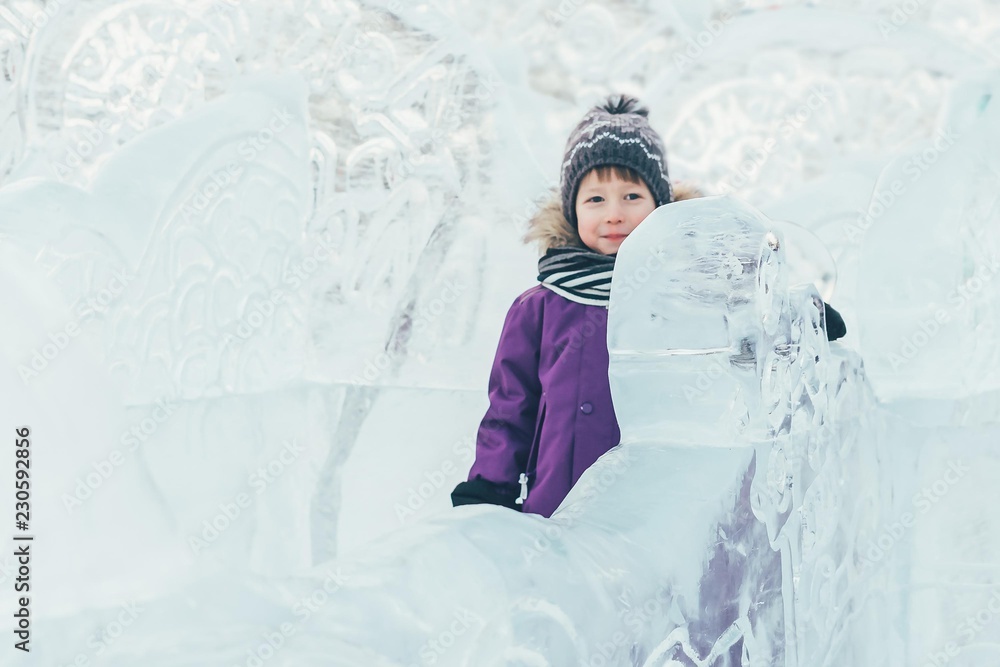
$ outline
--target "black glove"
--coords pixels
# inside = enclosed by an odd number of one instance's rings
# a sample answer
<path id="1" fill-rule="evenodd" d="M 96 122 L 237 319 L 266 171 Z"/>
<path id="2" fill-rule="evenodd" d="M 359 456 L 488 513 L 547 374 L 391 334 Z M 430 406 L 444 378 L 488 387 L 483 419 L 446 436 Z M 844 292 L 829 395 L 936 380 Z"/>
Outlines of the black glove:
<path id="1" fill-rule="evenodd" d="M 846 325 L 841 315 L 832 306 L 824 303 L 825 309 L 825 318 L 828 337 L 828 341 L 834 341 L 846 335 Z"/>
<path id="2" fill-rule="evenodd" d="M 514 502 L 520 496 L 520 489 L 518 485 L 499 484 L 477 476 L 474 480 L 460 482 L 451 493 L 453 506 L 472 504 L 492 504 L 499 505 L 520 511 L 522 506 Z"/>

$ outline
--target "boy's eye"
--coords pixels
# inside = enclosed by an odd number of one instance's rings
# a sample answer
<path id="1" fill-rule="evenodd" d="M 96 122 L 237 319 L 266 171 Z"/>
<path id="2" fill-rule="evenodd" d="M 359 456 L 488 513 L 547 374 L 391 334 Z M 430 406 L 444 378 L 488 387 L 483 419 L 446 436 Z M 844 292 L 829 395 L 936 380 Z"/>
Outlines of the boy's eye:
<path id="1" fill-rule="evenodd" d="M 594 195 L 596 196 L 592 196 L 588 201 L 593 201 L 597 199 L 602 199 L 602 197 L 600 196 Z"/>
<path id="2" fill-rule="evenodd" d="M 637 193 L 629 193 L 628 196 L 634 196 L 637 198 L 641 198 L 642 196 L 641 194 Z"/>

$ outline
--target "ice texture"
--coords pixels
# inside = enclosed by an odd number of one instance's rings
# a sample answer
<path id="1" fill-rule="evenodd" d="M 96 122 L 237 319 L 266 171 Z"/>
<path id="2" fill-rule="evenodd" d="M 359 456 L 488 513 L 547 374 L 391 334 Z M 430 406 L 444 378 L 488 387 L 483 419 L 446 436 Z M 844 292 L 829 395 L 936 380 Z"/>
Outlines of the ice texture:
<path id="1" fill-rule="evenodd" d="M 748 2 L 715 35 L 706 29 L 732 2 L 545 3 L 247 2 L 190 0 L 170 4 L 9 0 L 0 9 L 0 395 L 11 419 L 35 428 L 35 645 L 25 664 L 211 665 L 230 664 L 570 664 L 582 654 L 594 664 L 733 664 L 740 639 L 753 660 L 805 666 L 835 664 L 992 666 L 1000 661 L 997 425 L 995 283 L 985 279 L 995 254 L 996 145 L 1000 16 L 986 0 L 927 3 L 898 25 L 898 2 Z M 640 92 L 666 142 L 672 177 L 736 197 L 677 208 L 729 231 L 732 238 L 686 237 L 636 301 L 634 338 L 613 342 L 616 408 L 655 404 L 650 415 L 633 407 L 622 432 L 629 441 L 597 463 L 550 522 L 493 508 L 449 508 L 448 491 L 468 470 L 490 362 L 506 306 L 534 278 L 535 254 L 517 243 L 525 222 L 554 187 L 565 136 L 587 105 L 614 89 Z M 850 335 L 829 346 L 810 284 L 846 316 Z M 912 186 L 906 162 L 923 155 L 940 130 L 959 137 Z M 27 382 L 18 372 L 72 323 L 82 330 Z M 239 147 L 287 107 L 293 119 L 248 160 Z M 970 296 L 932 337 L 925 323 L 959 286 Z M 118 276 L 129 284 L 108 303 L 86 310 Z M 896 177 L 907 179 L 907 192 L 876 216 Z M 0 583 L 9 587 L 16 561 L 0 554 Z M 306 261 L 332 237 L 335 250 L 315 265 Z M 232 157 L 244 169 L 216 193 Z M 267 297 L 298 280 L 272 312 Z M 91 486 L 79 507 L 65 498 Z M 0 462 L 0 479 L 11 479 L 10 458 Z"/>
<path id="2" fill-rule="evenodd" d="M 408 665 L 433 655 L 435 664 L 635 664 L 752 665 L 879 664 L 893 645 L 886 600 L 865 594 L 875 582 L 884 588 L 887 569 L 860 569 L 855 539 L 878 529 L 891 483 L 881 477 L 879 431 L 872 428 L 874 403 L 857 354 L 827 344 L 819 297 L 813 286 L 787 288 L 782 237 L 759 212 L 731 197 L 712 197 L 659 208 L 621 247 L 613 284 L 608 334 L 613 395 L 624 439 L 588 470 L 550 519 L 489 506 L 467 506 L 401 529 L 340 560 L 322 564 L 300 578 L 259 582 L 222 579 L 183 593 L 195 603 L 192 619 L 171 621 L 169 629 L 137 629 L 111 650 L 107 664 L 128 664 L 140 654 L 148 665 L 172 647 L 188 659 L 209 649 L 213 659 L 236 659 L 243 648 L 289 624 L 294 630 L 280 654 L 286 661 L 323 659 L 326 664 Z M 208 645 L 192 641 L 193 625 L 211 619 L 219 634 Z M 165 596 L 147 603 L 157 615 L 175 616 L 179 597 Z M 665 316 L 681 312 L 702 335 L 693 338 Z M 237 602 L 254 614 L 228 612 Z"/>
<path id="3" fill-rule="evenodd" d="M 862 226 L 865 230 L 860 279 L 866 286 L 858 306 L 863 319 L 862 346 L 879 396 L 887 400 L 902 397 L 957 399 L 1000 392 L 1000 348 L 996 344 L 1000 330 L 1000 226 L 1000 102 L 987 90 L 974 103 L 977 115 L 961 124 L 960 118 L 948 117 L 930 141 L 892 161 L 881 174 Z M 918 231 L 912 227 L 915 220 L 923 221 Z"/>

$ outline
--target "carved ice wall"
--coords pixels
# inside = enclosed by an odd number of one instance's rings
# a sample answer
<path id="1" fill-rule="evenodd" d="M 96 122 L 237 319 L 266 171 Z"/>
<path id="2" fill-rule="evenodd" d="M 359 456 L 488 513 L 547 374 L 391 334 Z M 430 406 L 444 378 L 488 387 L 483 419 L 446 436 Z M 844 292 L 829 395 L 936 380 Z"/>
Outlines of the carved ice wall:
<path id="1" fill-rule="evenodd" d="M 9 271 L 6 286 L 51 283 L 45 294 L 60 296 L 7 358 L 21 364 L 62 322 L 79 321 L 93 347 L 65 352 L 33 383 L 9 384 L 11 394 L 48 406 L 49 415 L 81 413 L 70 388 L 83 376 L 105 402 L 88 412 L 113 415 L 82 438 L 55 464 L 54 492 L 68 491 L 130 429 L 150 420 L 162 398 L 178 405 L 101 492 L 73 515 L 53 496 L 51 514 L 78 548 L 77 569 L 64 572 L 65 582 L 89 581 L 89 588 L 65 589 L 55 612 L 112 604 L 118 592 L 102 582 L 126 581 L 149 596 L 170 587 L 170 576 L 148 589 L 142 572 L 112 567 L 94 545 L 111 530 L 101 519 L 141 490 L 149 539 L 136 539 L 135 557 L 159 555 L 168 574 L 197 565 L 271 573 L 296 571 L 448 507 L 447 489 L 464 474 L 503 308 L 533 277 L 534 255 L 516 244 L 517 233 L 555 178 L 563 138 L 586 105 L 611 88 L 645 97 L 667 142 L 672 175 L 717 192 L 730 190 L 776 220 L 799 222 L 830 248 L 840 273 L 831 277 L 825 258 L 815 266 L 817 287 L 841 309 L 856 332 L 862 235 L 852 234 L 885 162 L 933 137 L 943 111 L 969 122 L 982 98 L 984 71 L 1000 63 L 998 8 L 985 0 L 923 2 L 898 30 L 884 31 L 878 20 L 891 22 L 896 2 L 743 3 L 721 34 L 684 61 L 725 3 L 364 3 L 308 0 L 253 4 L 230 2 L 49 2 L 11 0 L 0 6 L 0 229 L 10 266 L 42 268 L 43 274 Z M 243 489 L 254 470 L 275 460 L 290 439 L 305 449 L 237 524 L 196 558 L 186 541 Z M 239 180 L 212 195 L 211 182 L 246 134 L 258 134 L 271 118 L 253 115 L 287 96 L 298 120 L 246 166 Z M 914 570 L 932 572 L 984 548 L 985 517 L 958 526 L 930 516 L 917 534 L 951 526 L 963 548 L 926 557 Z M 993 423 L 994 399 L 972 394 L 943 424 Z M 132 270 L 125 294 L 85 319 L 80 310 L 123 269 Z M 914 488 L 934 481 L 944 448 L 929 442 L 915 458 Z M 414 490 L 447 464 L 446 480 L 411 514 L 400 515 Z M 824 600 L 843 583 L 843 566 L 824 562 L 813 589 Z M 295 281 L 302 282 L 267 316 L 269 292 Z M 1000 579 L 980 552 L 976 582 L 987 587 Z M 940 633 L 953 613 L 913 620 Z M 305 264 L 326 238 L 335 249 L 325 261 Z M 828 636 L 835 619 L 815 619 L 817 636 Z M 826 96 L 817 109 L 807 106 L 815 90 Z M 243 116 L 238 99 L 259 101 Z M 788 115 L 809 108 L 802 123 Z M 808 502 L 831 502 L 817 491 Z"/>
<path id="2" fill-rule="evenodd" d="M 431 660 L 436 664 L 500 664 L 759 665 L 878 664 L 903 650 L 895 608 L 889 599 L 871 593 L 889 587 L 887 568 L 861 569 L 858 550 L 866 537 L 881 528 L 895 491 L 875 407 L 858 355 L 827 342 L 820 300 L 812 286 L 788 289 L 782 237 L 761 214 L 729 197 L 694 200 L 658 209 L 620 250 L 608 326 L 612 389 L 620 413 L 624 440 L 589 469 L 549 520 L 490 506 L 467 506 L 397 531 L 346 559 L 325 563 L 297 578 L 254 582 L 219 576 L 143 603 L 160 623 L 131 631 L 110 649 L 106 665 L 156 664 L 179 655 L 197 665 L 243 660 L 248 647 L 289 624 L 281 660 L 350 665 L 402 665 Z M 670 323 L 680 312 L 695 322 L 681 331 Z M 216 632 L 212 639 L 199 637 L 208 622 Z M 61 622 L 59 632 L 77 633 L 71 622 Z M 687 417 L 671 406 L 688 405 Z M 324 596 L 303 607 L 321 589 Z"/>

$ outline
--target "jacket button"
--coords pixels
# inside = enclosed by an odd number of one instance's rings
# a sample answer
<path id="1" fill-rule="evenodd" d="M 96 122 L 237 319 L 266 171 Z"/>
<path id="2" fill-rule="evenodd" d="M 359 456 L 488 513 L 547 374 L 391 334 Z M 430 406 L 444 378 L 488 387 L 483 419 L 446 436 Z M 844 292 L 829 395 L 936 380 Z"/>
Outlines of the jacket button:
<path id="1" fill-rule="evenodd" d="M 585 402 L 580 406 L 580 410 L 585 414 L 590 414 L 593 410 L 593 405 L 589 402 Z"/>

